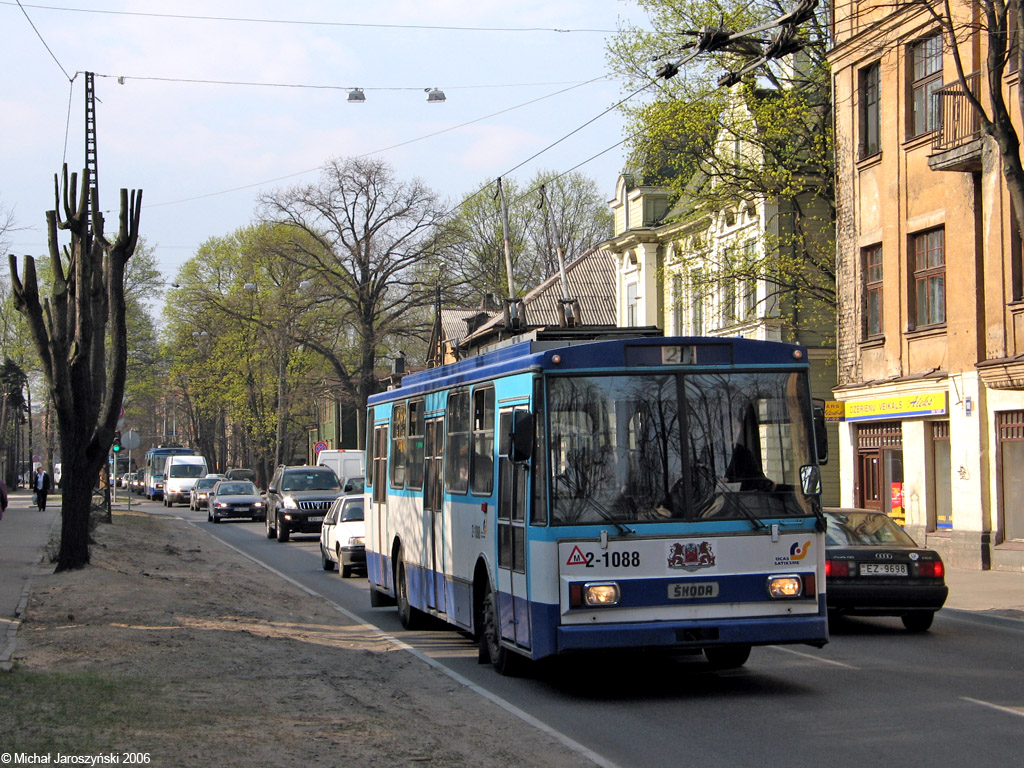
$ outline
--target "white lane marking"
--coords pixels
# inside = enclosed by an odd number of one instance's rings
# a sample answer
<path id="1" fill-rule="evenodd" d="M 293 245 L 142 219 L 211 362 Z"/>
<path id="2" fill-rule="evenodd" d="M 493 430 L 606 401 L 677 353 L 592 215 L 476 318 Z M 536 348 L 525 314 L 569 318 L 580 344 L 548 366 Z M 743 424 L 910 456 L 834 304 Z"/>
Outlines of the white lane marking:
<path id="1" fill-rule="evenodd" d="M 824 664 L 836 666 L 848 669 L 857 669 L 859 668 L 845 663 L 823 658 L 787 647 L 773 645 L 768 647 L 777 650 L 789 653 Z"/>
<path id="2" fill-rule="evenodd" d="M 1024 709 L 1020 709 L 1008 707 L 968 697 L 960 697 L 961 700 L 1020 717 L 1024 717 Z"/>
<path id="3" fill-rule="evenodd" d="M 357 625 L 377 635 L 412 655 L 451 678 L 456 682 L 483 697 L 511 714 L 555 739 L 571 750 L 590 760 L 602 768 L 620 768 L 620 766 L 586 747 L 492 692 L 478 685 L 395 637 L 375 626 L 362 620 L 360 617 L 282 572 L 264 563 L 230 543 L 201 528 L 192 521 L 179 517 L 180 519 L 215 538 L 221 543 L 263 568 L 292 584 L 309 595 L 323 600 L 327 605 L 348 618 Z"/>

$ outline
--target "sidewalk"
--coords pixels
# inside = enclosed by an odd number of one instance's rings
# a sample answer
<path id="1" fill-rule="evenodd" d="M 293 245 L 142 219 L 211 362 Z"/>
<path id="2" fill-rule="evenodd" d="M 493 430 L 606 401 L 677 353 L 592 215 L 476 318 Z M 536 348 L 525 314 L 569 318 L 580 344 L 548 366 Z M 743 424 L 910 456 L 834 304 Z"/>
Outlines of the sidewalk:
<path id="1" fill-rule="evenodd" d="M 1020 620 L 1024 620 L 1024 573 L 1001 571 L 983 571 L 956 569 L 946 569 L 946 582 L 949 588 L 949 594 L 943 610 L 949 609 Z"/>
<path id="2" fill-rule="evenodd" d="M 26 605 L 33 575 L 42 566 L 46 552 L 46 545 L 59 522 L 61 499 L 59 494 L 51 494 L 47 500 L 47 509 L 41 513 L 32 503 L 31 491 L 24 489 L 9 493 L 9 505 L 0 523 L 0 669 L 9 664 L 22 614 Z"/>

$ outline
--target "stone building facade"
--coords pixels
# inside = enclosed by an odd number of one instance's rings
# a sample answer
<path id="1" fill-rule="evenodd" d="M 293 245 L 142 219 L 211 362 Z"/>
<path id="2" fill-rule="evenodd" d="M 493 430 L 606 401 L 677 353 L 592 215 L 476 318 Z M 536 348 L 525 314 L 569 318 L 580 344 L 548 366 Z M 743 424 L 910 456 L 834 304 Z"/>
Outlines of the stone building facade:
<path id="1" fill-rule="evenodd" d="M 872 0 L 835 6 L 835 45 L 829 56 L 833 74 L 839 210 L 837 260 L 839 293 L 838 398 L 845 405 L 839 436 L 842 504 L 883 509 L 901 521 L 919 542 L 938 549 L 952 567 L 1024 570 L 1024 289 L 1021 251 L 995 145 L 983 136 L 965 95 L 966 86 L 990 103 L 984 91 L 986 36 L 979 29 L 961 36 L 960 53 L 967 79 L 960 82 L 951 48 L 934 18 L 921 6 L 910 3 L 898 7 Z M 1008 104 L 1015 105 L 1019 86 L 1015 72 L 1003 85 Z M 959 22 L 968 21 L 973 7 L 953 4 Z"/>

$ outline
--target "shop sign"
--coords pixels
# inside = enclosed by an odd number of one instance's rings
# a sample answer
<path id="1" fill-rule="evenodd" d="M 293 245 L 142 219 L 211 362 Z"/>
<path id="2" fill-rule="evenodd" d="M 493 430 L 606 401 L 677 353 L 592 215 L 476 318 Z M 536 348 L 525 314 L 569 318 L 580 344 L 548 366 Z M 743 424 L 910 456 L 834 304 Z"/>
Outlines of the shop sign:
<path id="1" fill-rule="evenodd" d="M 938 392 L 922 393 L 858 401 L 849 401 L 845 403 L 845 421 L 859 421 L 944 415 L 948 414 L 948 392 Z"/>
<path id="2" fill-rule="evenodd" d="M 845 402 L 839 401 L 826 401 L 824 407 L 824 416 L 826 422 L 839 422 L 845 420 Z"/>

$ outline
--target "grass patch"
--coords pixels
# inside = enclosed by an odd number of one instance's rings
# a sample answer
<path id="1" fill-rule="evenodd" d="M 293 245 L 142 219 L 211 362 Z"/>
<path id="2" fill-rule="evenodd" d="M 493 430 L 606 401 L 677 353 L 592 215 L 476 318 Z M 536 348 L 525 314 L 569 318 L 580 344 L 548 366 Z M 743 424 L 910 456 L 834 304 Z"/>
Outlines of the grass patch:
<path id="1" fill-rule="evenodd" d="M 0 674 L 0 752 L 87 754 L 125 749 L 125 734 L 145 732 L 163 728 L 168 721 L 182 726 L 182 708 L 176 707 L 170 711 L 157 683 L 150 679 L 113 677 L 90 671 L 31 671 L 16 667 L 10 673 Z"/>

